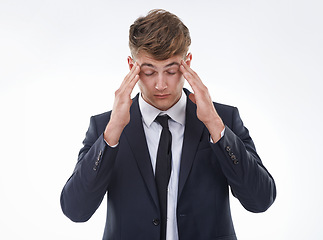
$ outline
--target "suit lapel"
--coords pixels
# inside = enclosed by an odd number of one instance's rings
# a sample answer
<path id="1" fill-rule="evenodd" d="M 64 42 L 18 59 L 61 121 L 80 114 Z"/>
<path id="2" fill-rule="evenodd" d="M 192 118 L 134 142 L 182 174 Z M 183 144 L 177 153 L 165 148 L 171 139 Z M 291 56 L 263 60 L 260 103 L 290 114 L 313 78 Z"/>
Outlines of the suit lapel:
<path id="1" fill-rule="evenodd" d="M 151 164 L 150 156 L 142 123 L 142 119 L 139 107 L 138 100 L 138 94 L 133 100 L 132 105 L 130 109 L 130 114 L 131 120 L 124 130 L 124 133 L 127 139 L 140 171 L 154 202 L 155 202 L 157 209 L 159 205 L 158 202 L 158 197 L 155 182 L 153 171 Z"/>
<path id="2" fill-rule="evenodd" d="M 141 173 L 153 200 L 155 203 L 157 208 L 159 207 L 158 198 L 155 181 L 148 148 L 143 128 L 141 115 L 138 102 L 138 95 L 133 99 L 133 103 L 130 109 L 131 120 L 124 130 L 124 132 Z M 205 125 L 196 117 L 196 106 L 187 96 L 186 117 L 181 162 L 179 179 L 178 194 L 178 199 L 179 199 L 190 172 L 201 137 Z M 191 94 L 186 90 L 186 95 Z"/>
<path id="3" fill-rule="evenodd" d="M 187 97 L 186 116 L 185 128 L 184 135 L 182 152 L 180 172 L 179 178 L 178 195 L 178 199 L 179 199 L 187 179 L 191 169 L 197 150 L 201 137 L 204 128 L 204 124 L 197 118 L 196 111 L 196 105 Z M 186 90 L 187 95 L 188 97 L 190 93 Z"/>

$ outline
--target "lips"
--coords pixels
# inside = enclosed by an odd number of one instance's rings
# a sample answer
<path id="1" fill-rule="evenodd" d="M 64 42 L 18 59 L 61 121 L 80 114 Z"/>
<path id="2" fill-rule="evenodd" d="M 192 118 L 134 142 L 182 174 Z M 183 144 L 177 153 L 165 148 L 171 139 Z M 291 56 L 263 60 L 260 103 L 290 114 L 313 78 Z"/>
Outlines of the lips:
<path id="1" fill-rule="evenodd" d="M 169 94 L 155 94 L 154 96 L 157 98 L 162 99 L 166 98 L 171 95 Z"/>

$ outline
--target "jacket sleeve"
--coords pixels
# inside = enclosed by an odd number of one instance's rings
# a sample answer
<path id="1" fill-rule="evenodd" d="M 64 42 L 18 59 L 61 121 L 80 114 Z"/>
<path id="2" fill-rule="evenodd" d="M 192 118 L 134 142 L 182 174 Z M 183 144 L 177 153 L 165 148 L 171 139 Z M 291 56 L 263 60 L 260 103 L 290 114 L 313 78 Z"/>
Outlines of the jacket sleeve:
<path id="1" fill-rule="evenodd" d="M 118 150 L 118 146 L 114 148 L 109 147 L 104 140 L 103 133 L 98 133 L 95 117 L 91 117 L 90 125 L 83 143 L 84 147 L 80 150 L 78 160 L 73 173 L 71 177 L 69 178 L 62 191 L 60 201 L 62 210 L 65 215 L 73 221 L 78 222 L 85 222 L 92 216 L 102 201 L 107 190 L 108 186 L 113 170 L 114 164 Z"/>
<path id="2" fill-rule="evenodd" d="M 273 203 L 276 197 L 276 188 L 274 180 L 262 163 L 262 162 L 256 151 L 254 144 L 246 127 L 245 129 L 237 108 L 233 108 L 232 117 L 232 127 L 225 126 L 225 132 L 223 137 L 216 143 L 211 145 L 220 163 L 222 170 L 226 177 L 231 188 L 233 195 L 238 198 L 241 203 L 248 211 L 255 212 L 262 212 L 267 210 Z"/>

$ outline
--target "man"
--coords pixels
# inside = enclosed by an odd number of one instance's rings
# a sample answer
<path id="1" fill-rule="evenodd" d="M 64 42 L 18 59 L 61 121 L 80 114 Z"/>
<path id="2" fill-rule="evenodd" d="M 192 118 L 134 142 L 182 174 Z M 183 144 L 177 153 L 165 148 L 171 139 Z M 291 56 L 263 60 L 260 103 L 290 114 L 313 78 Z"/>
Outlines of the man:
<path id="1" fill-rule="evenodd" d="M 112 111 L 92 117 L 74 172 L 64 187 L 61 196 L 61 204 L 64 214 L 76 222 L 83 222 L 88 220 L 96 210 L 107 192 L 107 219 L 103 239 L 160 240 L 194 240 L 205 239 L 232 240 L 236 239 L 229 206 L 229 185 L 233 194 L 247 210 L 254 212 L 263 212 L 272 204 L 276 196 L 276 190 L 274 180 L 265 168 L 256 152 L 254 144 L 240 118 L 237 108 L 213 103 L 206 87 L 196 73 L 190 67 L 193 55 L 187 52 L 191 42 L 188 30 L 178 17 L 164 10 L 152 10 L 147 16 L 138 18 L 130 28 L 129 43 L 132 57 L 128 57 L 129 72 L 116 92 Z M 141 92 L 134 99 L 130 98 L 133 89 L 137 82 Z M 186 78 L 194 93 L 182 88 Z"/>

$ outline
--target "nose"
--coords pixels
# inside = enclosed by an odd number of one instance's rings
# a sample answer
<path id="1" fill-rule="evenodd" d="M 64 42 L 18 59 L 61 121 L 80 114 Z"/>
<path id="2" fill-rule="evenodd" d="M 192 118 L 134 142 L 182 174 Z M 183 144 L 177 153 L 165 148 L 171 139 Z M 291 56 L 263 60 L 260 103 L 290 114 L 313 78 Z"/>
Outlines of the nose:
<path id="1" fill-rule="evenodd" d="M 167 88 L 167 84 L 166 81 L 162 75 L 163 74 L 159 74 L 156 80 L 155 90 L 156 89 L 160 91 L 162 91 L 166 89 Z"/>

